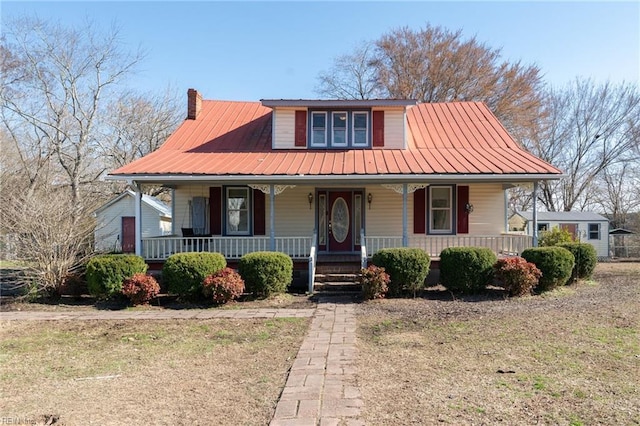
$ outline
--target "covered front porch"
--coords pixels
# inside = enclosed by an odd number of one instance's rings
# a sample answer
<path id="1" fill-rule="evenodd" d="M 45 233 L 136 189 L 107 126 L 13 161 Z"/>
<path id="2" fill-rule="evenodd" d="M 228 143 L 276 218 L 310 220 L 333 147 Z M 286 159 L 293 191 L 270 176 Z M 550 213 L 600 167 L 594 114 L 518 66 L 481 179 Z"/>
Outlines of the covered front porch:
<path id="1" fill-rule="evenodd" d="M 219 252 L 233 264 L 245 254 L 257 251 L 277 251 L 285 253 L 293 259 L 298 269 L 308 270 L 310 290 L 318 261 L 328 255 L 348 255 L 350 259 L 357 259 L 363 268 L 376 252 L 385 248 L 410 247 L 423 249 L 433 259 L 438 259 L 443 248 L 464 246 L 487 247 L 499 256 L 516 255 L 535 244 L 535 237 L 508 233 L 508 200 L 506 190 L 513 185 L 502 182 L 437 182 L 430 183 L 400 182 L 396 183 L 353 181 L 340 184 L 330 181 L 289 184 L 235 182 L 171 183 L 172 196 L 173 228 L 170 236 L 142 238 L 138 231 L 143 226 L 140 216 L 136 216 L 136 252 L 150 263 L 161 264 L 172 254 L 190 252 Z"/>

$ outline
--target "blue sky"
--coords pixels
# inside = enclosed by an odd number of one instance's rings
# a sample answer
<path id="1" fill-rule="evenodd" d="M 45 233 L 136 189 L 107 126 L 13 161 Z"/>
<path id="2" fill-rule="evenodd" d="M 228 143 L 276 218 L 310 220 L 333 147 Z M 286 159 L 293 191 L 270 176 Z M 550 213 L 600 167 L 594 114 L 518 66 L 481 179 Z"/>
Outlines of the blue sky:
<path id="1" fill-rule="evenodd" d="M 114 22 L 120 26 L 123 44 L 133 50 L 141 46 L 148 54 L 129 84 L 142 91 L 162 92 L 169 85 L 182 93 L 191 87 L 198 89 L 206 99 L 255 100 L 266 98 L 317 98 L 316 88 L 318 73 L 329 68 L 334 57 L 351 52 L 359 42 L 376 39 L 393 29 L 403 26 L 418 29 L 429 23 L 453 30 L 461 29 L 465 37 L 475 36 L 490 47 L 502 49 L 503 59 L 537 65 L 542 69 L 546 81 L 554 85 L 563 85 L 578 76 L 589 77 L 599 81 L 640 81 L 640 2 L 458 2 L 355 2 L 246 2 L 1 2 L 2 20 L 17 16 L 32 15 L 74 26 L 89 18 L 99 27 L 107 28 Z"/>

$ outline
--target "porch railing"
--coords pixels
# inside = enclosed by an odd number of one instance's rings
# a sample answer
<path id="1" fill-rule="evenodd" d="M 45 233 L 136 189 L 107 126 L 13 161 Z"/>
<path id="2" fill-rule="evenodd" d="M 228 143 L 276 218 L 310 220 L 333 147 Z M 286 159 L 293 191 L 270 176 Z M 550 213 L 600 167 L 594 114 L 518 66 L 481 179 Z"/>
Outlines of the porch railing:
<path id="1" fill-rule="evenodd" d="M 218 252 L 222 254 L 228 259 L 237 259 L 248 253 L 258 251 L 272 251 L 270 237 L 229 237 L 223 236 L 201 237 L 173 237 L 142 238 L 142 256 L 148 260 L 166 260 L 171 254 L 189 252 Z M 283 252 L 294 258 L 307 258 L 310 254 L 312 237 L 296 237 L 275 237 L 275 251 Z"/>
<path id="2" fill-rule="evenodd" d="M 519 255 L 524 249 L 532 247 L 532 237 L 524 235 L 508 234 L 491 236 L 410 236 L 408 240 L 408 246 L 423 249 L 432 257 L 439 257 L 442 250 L 449 247 L 485 247 L 490 249 L 498 255 Z M 403 246 L 402 236 L 366 236 L 365 241 L 368 255 L 371 256 L 381 249 L 386 248 L 394 248 Z"/>
<path id="3" fill-rule="evenodd" d="M 365 233 L 364 229 L 361 230 L 361 235 L 360 239 L 361 243 L 361 268 L 363 269 L 367 268 L 367 249 Z"/>
<path id="4" fill-rule="evenodd" d="M 308 290 L 309 294 L 314 293 L 314 288 L 315 276 L 317 260 L 317 232 L 315 229 L 311 240 L 311 244 L 309 257 L 308 262 L 309 262 L 308 267 Z"/>

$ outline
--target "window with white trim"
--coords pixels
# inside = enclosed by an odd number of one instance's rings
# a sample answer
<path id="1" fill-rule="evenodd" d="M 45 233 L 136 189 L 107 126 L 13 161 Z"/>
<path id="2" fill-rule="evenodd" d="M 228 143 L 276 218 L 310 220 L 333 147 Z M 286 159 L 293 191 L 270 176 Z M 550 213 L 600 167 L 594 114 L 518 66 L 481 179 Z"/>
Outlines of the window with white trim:
<path id="1" fill-rule="evenodd" d="M 549 223 L 539 223 L 537 224 L 538 232 L 544 232 L 549 231 Z"/>
<path id="2" fill-rule="evenodd" d="M 347 130 L 347 112 L 332 112 L 332 134 L 331 145 L 337 147 L 348 147 Z"/>
<path id="3" fill-rule="evenodd" d="M 600 224 L 598 223 L 589 223 L 588 226 L 588 239 L 591 240 L 600 240 Z"/>
<path id="4" fill-rule="evenodd" d="M 353 125 L 352 146 L 365 147 L 369 145 L 369 112 L 353 112 Z"/>
<path id="5" fill-rule="evenodd" d="M 327 147 L 327 112 L 311 112 L 311 147 Z"/>
<path id="6" fill-rule="evenodd" d="M 329 110 L 327 111 L 310 111 L 309 135 L 310 141 L 309 147 L 314 148 L 347 148 L 351 147 L 358 148 L 366 148 L 370 146 L 370 111 L 337 111 Z"/>
<path id="7" fill-rule="evenodd" d="M 250 190 L 246 187 L 226 187 L 226 231 L 227 235 L 250 235 L 251 227 Z"/>
<path id="8" fill-rule="evenodd" d="M 430 219 L 429 222 L 429 233 L 439 233 L 448 234 L 453 232 L 453 190 L 452 186 L 429 186 L 429 210 L 428 214 Z"/>

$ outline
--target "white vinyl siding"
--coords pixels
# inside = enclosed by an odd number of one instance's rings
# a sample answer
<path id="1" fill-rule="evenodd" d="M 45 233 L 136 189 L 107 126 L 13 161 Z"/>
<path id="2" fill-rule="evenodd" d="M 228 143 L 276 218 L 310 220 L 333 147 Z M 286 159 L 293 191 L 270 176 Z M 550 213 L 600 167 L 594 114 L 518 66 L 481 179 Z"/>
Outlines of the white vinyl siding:
<path id="1" fill-rule="evenodd" d="M 209 186 L 199 185 L 177 187 L 174 192 L 175 202 L 174 223 L 174 232 L 179 235 L 181 234 L 181 228 L 193 228 L 191 204 L 194 197 L 205 197 L 208 204 L 209 192 Z M 205 225 L 208 233 L 208 216 L 205 220 Z"/>
<path id="2" fill-rule="evenodd" d="M 406 148 L 405 137 L 405 113 L 401 110 L 385 110 L 384 115 L 384 148 L 380 149 L 402 149 Z"/>
<path id="3" fill-rule="evenodd" d="M 306 147 L 295 147 L 295 110 L 283 110 L 279 109 L 273 111 L 273 123 L 274 127 L 273 132 L 273 149 L 306 149 Z"/>

